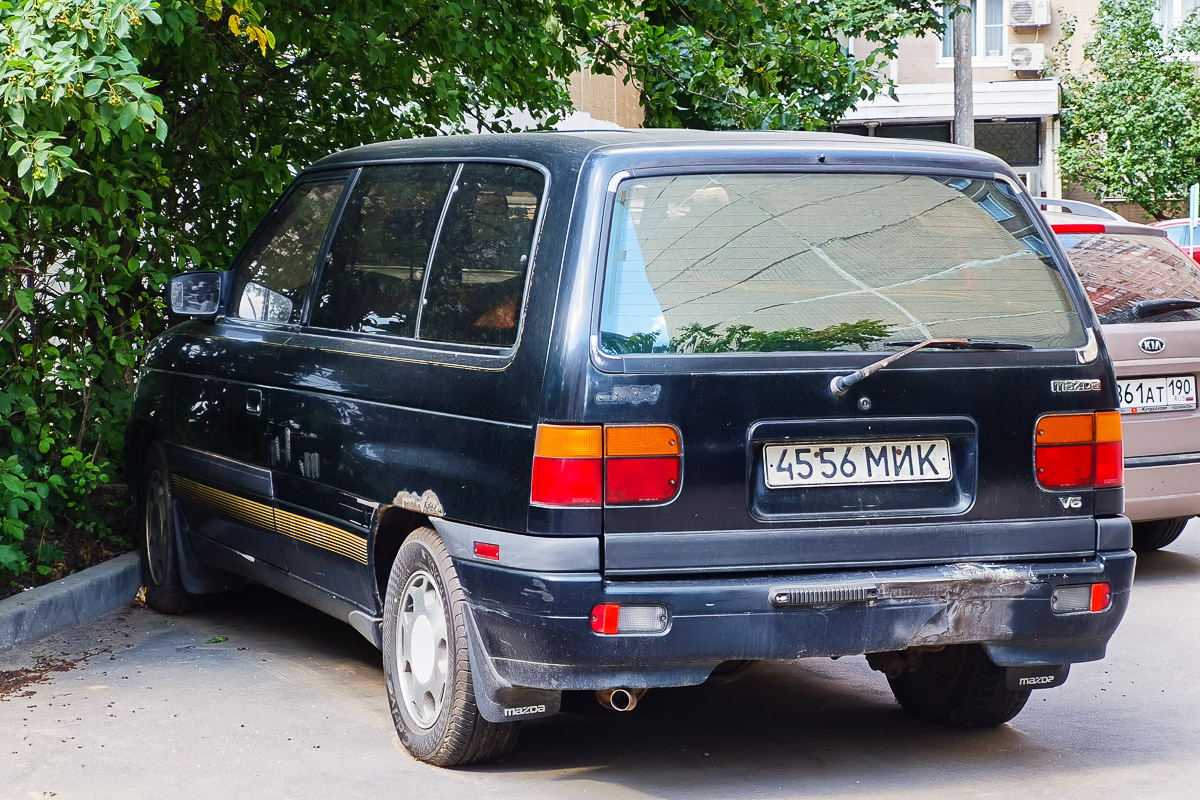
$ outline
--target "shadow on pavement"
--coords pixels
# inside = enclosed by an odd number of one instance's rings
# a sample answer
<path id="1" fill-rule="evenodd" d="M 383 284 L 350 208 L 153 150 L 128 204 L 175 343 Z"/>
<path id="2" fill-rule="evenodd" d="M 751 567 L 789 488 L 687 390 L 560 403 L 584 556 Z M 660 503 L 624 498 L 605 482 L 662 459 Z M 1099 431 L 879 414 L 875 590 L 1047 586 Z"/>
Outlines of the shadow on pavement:
<path id="1" fill-rule="evenodd" d="M 1138 554 L 1135 575 L 1135 585 L 1151 585 L 1193 581 L 1200 577 L 1200 556 L 1169 549 Z"/>

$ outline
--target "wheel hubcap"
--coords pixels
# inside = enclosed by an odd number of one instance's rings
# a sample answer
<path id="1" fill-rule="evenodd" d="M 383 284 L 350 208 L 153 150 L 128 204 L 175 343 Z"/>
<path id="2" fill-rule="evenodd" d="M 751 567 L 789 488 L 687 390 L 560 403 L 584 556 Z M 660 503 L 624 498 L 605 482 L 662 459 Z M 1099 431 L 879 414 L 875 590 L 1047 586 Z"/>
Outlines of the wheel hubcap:
<path id="1" fill-rule="evenodd" d="M 146 516 L 144 528 L 146 541 L 147 562 L 152 582 L 156 585 L 161 585 L 166 569 L 167 536 L 169 529 L 169 501 L 165 481 L 161 473 L 156 470 L 150 476 L 147 483 Z"/>
<path id="2" fill-rule="evenodd" d="M 448 628 L 441 594 L 432 576 L 426 571 L 418 571 L 409 578 L 400 597 L 398 645 L 396 649 L 396 664 L 403 704 L 409 718 L 422 729 L 428 729 L 437 722 L 444 702 L 448 676 Z"/>

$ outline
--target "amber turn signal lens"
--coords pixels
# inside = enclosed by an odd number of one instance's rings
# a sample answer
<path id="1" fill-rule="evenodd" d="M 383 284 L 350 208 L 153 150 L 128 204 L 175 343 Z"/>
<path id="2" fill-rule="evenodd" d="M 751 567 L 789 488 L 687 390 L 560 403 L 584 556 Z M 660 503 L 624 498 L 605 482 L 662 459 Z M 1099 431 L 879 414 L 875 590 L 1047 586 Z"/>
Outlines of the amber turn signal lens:
<path id="1" fill-rule="evenodd" d="M 1095 442 L 1100 443 L 1122 441 L 1122 426 L 1120 413 L 1115 411 L 1108 412 L 1096 412 L 1095 417 Z"/>
<path id="2" fill-rule="evenodd" d="M 538 426 L 535 447 L 535 456 L 553 458 L 602 458 L 602 428 L 598 426 L 572 426 L 543 424 Z"/>
<path id="3" fill-rule="evenodd" d="M 1094 432 L 1094 414 L 1080 414 L 1047 415 L 1039 419 L 1036 426 L 1036 443 L 1040 445 L 1049 444 L 1061 444 L 1092 443 Z"/>
<path id="4" fill-rule="evenodd" d="M 605 427 L 605 455 L 610 456 L 671 456 L 680 454 L 680 436 L 677 429 L 668 425 L 623 425 Z"/>

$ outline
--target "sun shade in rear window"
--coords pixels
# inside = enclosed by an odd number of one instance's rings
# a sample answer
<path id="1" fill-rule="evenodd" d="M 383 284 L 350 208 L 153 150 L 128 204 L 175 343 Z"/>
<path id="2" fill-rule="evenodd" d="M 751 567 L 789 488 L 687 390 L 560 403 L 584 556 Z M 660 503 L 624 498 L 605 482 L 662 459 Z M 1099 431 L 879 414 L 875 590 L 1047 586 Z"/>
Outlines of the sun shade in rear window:
<path id="1" fill-rule="evenodd" d="M 881 349 L 887 342 L 942 337 L 971 337 L 1010 341 L 1042 348 L 1078 347 L 1086 341 L 1082 322 L 1049 255 L 1049 249 L 1008 185 L 996 180 L 896 174 L 769 174 L 694 174 L 629 179 L 620 184 L 610 230 L 600 325 L 602 351 L 615 355 Z"/>
<path id="2" fill-rule="evenodd" d="M 1165 237 L 1124 233 L 1084 234 L 1062 233 L 1058 237 L 1074 268 L 1079 275 L 1101 321 L 1110 324 L 1133 321 L 1132 307 L 1140 301 L 1171 298 L 1200 299 L 1200 268 Z M 1200 319 L 1200 309 L 1186 309 L 1166 314 L 1148 317 L 1137 321 L 1168 321 L 1182 319 Z"/>

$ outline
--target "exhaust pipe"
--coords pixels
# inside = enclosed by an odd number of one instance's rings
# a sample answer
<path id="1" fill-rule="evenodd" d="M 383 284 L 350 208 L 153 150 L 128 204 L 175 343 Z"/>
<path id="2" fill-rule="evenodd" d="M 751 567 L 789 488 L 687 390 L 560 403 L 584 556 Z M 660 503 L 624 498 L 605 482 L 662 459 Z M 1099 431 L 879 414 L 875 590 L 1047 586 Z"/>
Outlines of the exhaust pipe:
<path id="1" fill-rule="evenodd" d="M 639 700 L 646 694 L 646 689 L 615 688 L 596 691 L 597 700 L 600 705 L 608 709 L 620 712 L 627 712 L 635 709 Z"/>

